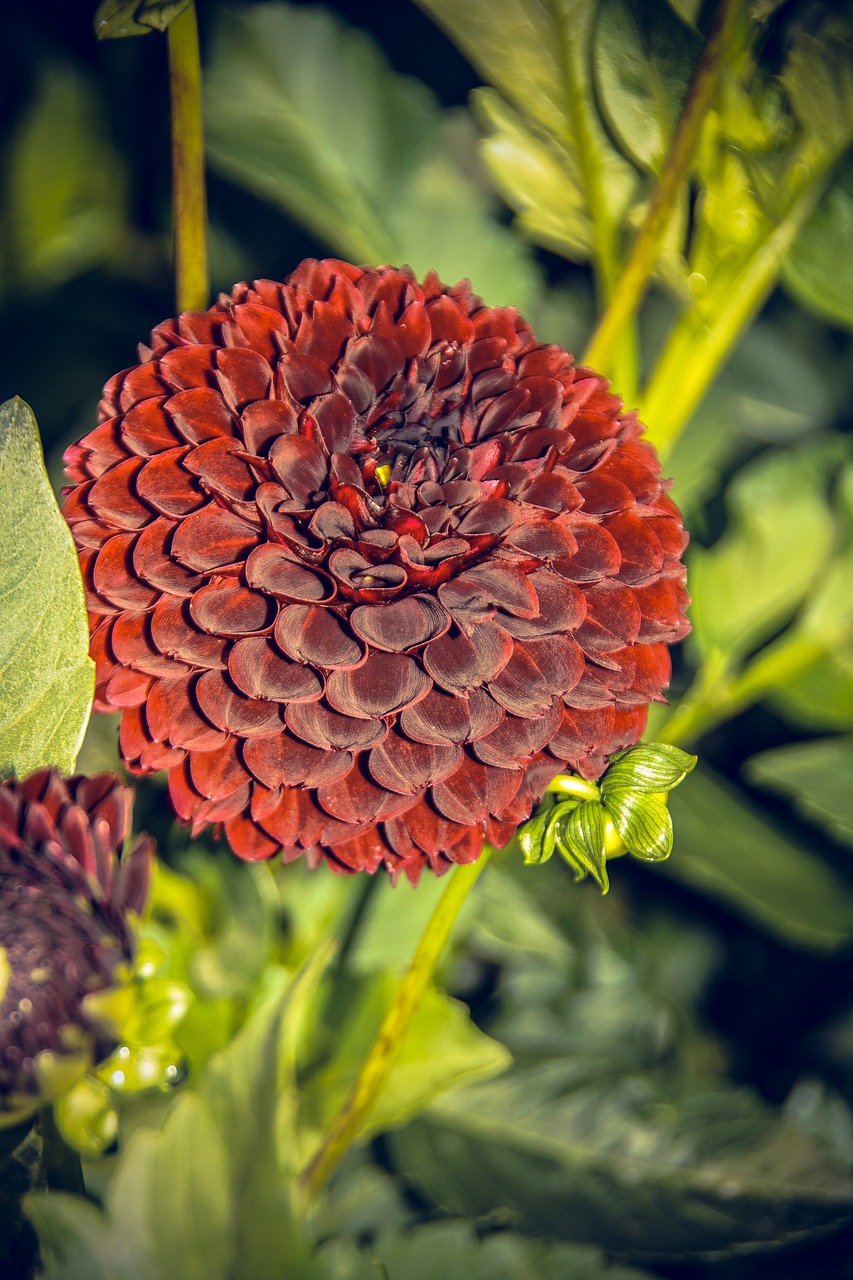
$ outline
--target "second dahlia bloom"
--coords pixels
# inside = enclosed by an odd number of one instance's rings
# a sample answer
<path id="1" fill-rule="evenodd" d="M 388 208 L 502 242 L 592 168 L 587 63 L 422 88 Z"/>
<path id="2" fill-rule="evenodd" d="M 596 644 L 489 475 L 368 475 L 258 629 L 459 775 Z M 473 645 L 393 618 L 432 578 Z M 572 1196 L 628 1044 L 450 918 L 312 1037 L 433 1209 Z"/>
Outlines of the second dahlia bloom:
<path id="1" fill-rule="evenodd" d="M 188 313 L 158 326 L 136 365 L 107 383 L 99 425 L 65 455 L 72 484 L 65 506 L 87 582 L 100 710 L 122 709 L 121 748 L 128 766 L 139 774 L 167 768 L 174 807 L 195 828 L 222 823 L 232 848 L 243 858 L 323 856 L 338 870 L 440 871 L 478 856 L 484 839 L 505 844 L 556 774 L 568 768 L 596 778 L 612 752 L 635 742 L 671 673 L 666 645 L 686 634 L 682 524 L 636 416 L 561 347 L 541 344 L 515 309 L 486 307 L 466 283 L 448 289 L 431 273 L 420 285 L 409 269 L 361 269 L 339 261 L 306 261 L 283 283 L 242 284 L 204 313 Z"/>
<path id="2" fill-rule="evenodd" d="M 127 913 L 141 913 L 147 890 L 152 842 L 141 840 L 117 861 L 130 828 L 131 793 L 114 774 L 62 779 L 56 771 L 43 769 L 20 782 L 0 782 L 0 1127 L 17 1122 L 71 1085 L 93 1064 L 105 1059 L 116 1045 L 116 1029 L 108 1015 L 111 994 L 130 978 L 134 946 Z"/>

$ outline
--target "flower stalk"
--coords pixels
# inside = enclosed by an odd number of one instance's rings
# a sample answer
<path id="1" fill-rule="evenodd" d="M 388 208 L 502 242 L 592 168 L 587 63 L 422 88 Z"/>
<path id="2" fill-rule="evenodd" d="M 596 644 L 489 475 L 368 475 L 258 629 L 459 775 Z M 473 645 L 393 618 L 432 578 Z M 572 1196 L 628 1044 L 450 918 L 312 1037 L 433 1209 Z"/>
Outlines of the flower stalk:
<path id="1" fill-rule="evenodd" d="M 347 1098 L 300 1178 L 300 1194 L 303 1205 L 307 1206 L 337 1166 L 362 1128 L 385 1085 L 401 1049 L 407 1031 L 434 974 L 460 910 L 487 863 L 491 850 L 487 845 L 476 862 L 456 867 L 450 876 L 447 886 L 428 922 L 392 1004 L 382 1024 L 372 1047 Z"/>
<path id="2" fill-rule="evenodd" d="M 209 288 L 206 237 L 206 204 L 201 96 L 201 70 L 195 4 L 191 3 L 170 24 L 167 30 L 171 107 L 174 251 L 177 307 L 181 311 L 201 310 L 207 305 Z"/>
<path id="3" fill-rule="evenodd" d="M 717 89 L 727 53 L 742 7 L 740 0 L 722 0 L 656 186 L 645 221 L 637 235 L 624 268 L 583 356 L 583 364 L 608 368 L 645 295 L 682 183 L 686 178 L 700 138 L 702 126 Z"/>

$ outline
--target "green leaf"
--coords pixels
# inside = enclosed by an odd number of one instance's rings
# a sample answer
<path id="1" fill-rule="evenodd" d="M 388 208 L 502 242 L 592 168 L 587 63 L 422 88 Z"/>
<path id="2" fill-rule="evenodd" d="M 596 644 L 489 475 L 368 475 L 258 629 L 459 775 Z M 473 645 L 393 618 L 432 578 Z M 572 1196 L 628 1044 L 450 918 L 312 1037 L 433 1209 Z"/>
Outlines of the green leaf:
<path id="1" fill-rule="evenodd" d="M 849 251 L 853 236 L 853 167 L 848 166 L 826 193 L 789 251 L 783 264 L 783 281 L 796 300 L 802 305 L 822 318 L 853 329 L 853 254 Z"/>
<path id="2" fill-rule="evenodd" d="M 70 532 L 58 509 L 44 467 L 36 420 L 28 406 L 16 398 L 0 406 L 0 534 L 4 548 L 0 570 L 0 597 L 3 603 L 3 627 L 0 636 L 0 777 L 12 773 L 22 778 L 41 766 L 53 765 L 70 775 L 86 726 L 93 698 L 94 667 L 88 655 L 88 625 L 79 567 Z"/>
<path id="3" fill-rule="evenodd" d="M 433 268 L 449 281 L 464 277 L 493 304 L 527 306 L 539 284 L 528 250 L 496 219 L 490 197 L 477 182 L 473 130 L 464 116 L 443 115 L 426 86 L 392 72 L 370 39 L 323 11 L 267 3 L 224 14 L 219 22 L 206 76 L 206 123 L 211 164 L 227 176 L 286 209 L 336 252 L 356 262 L 408 262 L 420 275 Z"/>
<path id="4" fill-rule="evenodd" d="M 644 861 L 660 861 L 669 858 L 673 845 L 673 822 L 665 802 L 653 795 L 646 795 L 633 791 L 612 789 L 603 802 L 629 852 Z"/>
<path id="5" fill-rule="evenodd" d="M 37 82 L 34 95 L 11 141 L 6 178 L 8 206 L 9 267 L 29 290 L 51 288 L 111 259 L 124 232 L 127 183 L 124 162 L 108 139 L 103 125 L 105 108 L 92 82 L 72 67 L 60 63 L 48 65 Z"/>
<path id="6" fill-rule="evenodd" d="M 813 731 L 853 731 L 853 653 L 828 655 L 794 680 L 773 692 L 770 699 L 771 706 L 794 725 Z"/>
<path id="7" fill-rule="evenodd" d="M 589 800 L 577 805 L 560 821 L 557 838 L 561 851 L 569 864 L 578 868 L 582 874 L 589 873 L 604 893 L 608 893 L 609 879 L 606 868 L 605 839 L 605 814 L 601 803 L 596 800 Z"/>
<path id="8" fill-rule="evenodd" d="M 853 846 L 853 791 L 850 784 L 853 777 L 853 735 L 802 743 L 794 743 L 763 752 L 747 761 L 745 771 L 749 780 L 790 797 L 795 806 L 805 817 L 817 822 L 835 838 Z"/>
<path id="9" fill-rule="evenodd" d="M 667 874 L 694 889 L 715 898 L 791 945 L 815 952 L 832 952 L 847 945 L 853 936 L 853 889 L 828 863 L 778 830 L 760 811 L 746 801 L 736 789 L 725 784 L 707 770 L 697 769 L 688 786 L 673 793 L 670 804 L 677 840 L 677 856 L 665 864 Z"/>
<path id="10" fill-rule="evenodd" d="M 652 6 L 642 0 L 600 0 L 593 46 L 593 62 L 599 99 L 608 125 L 623 149 L 633 160 L 655 174 L 659 172 L 684 103 L 702 50 L 702 40 L 695 28 L 682 21 L 667 0 L 658 0 Z"/>
<path id="11" fill-rule="evenodd" d="M 423 1110 L 436 1096 L 469 1081 L 489 1077 L 506 1069 L 512 1061 L 508 1049 L 479 1030 L 472 1021 L 466 1006 L 433 988 L 428 988 L 411 1022 L 387 1082 L 359 1133 L 360 1139 L 395 1128 Z M 311 1076 L 301 1090 L 300 1117 L 319 1140 L 346 1097 L 400 984 L 396 974 L 386 972 L 361 981 L 349 998 L 346 1020 L 336 1025 L 334 1054 L 325 1067 Z"/>
<path id="12" fill-rule="evenodd" d="M 838 450 L 834 441 L 821 441 L 799 449 L 765 454 L 739 472 L 726 494 L 730 517 L 728 530 L 710 550 L 695 549 L 690 559 L 693 641 L 704 655 L 715 648 L 724 651 L 733 663 L 775 632 L 792 614 L 821 573 L 834 539 L 835 527 L 826 497 L 827 479 L 838 464 Z"/>
<path id="13" fill-rule="evenodd" d="M 667 743 L 641 743 L 614 756 L 599 784 L 603 798 L 615 791 L 630 789 L 645 794 L 654 794 L 670 790 L 679 785 L 697 763 L 698 758 Z"/>
<path id="14" fill-rule="evenodd" d="M 99 39 L 116 38 L 147 34 L 152 30 L 165 31 L 169 24 L 194 1 L 192 0 L 103 0 L 96 13 L 94 23 L 95 33 Z"/>
<path id="15" fill-rule="evenodd" d="M 115 1139 L 118 1132 L 118 1116 L 111 1091 L 105 1084 L 91 1076 L 86 1076 L 69 1091 L 61 1096 L 53 1105 L 57 1126 L 66 1142 L 82 1154 L 95 1157 L 100 1156 Z"/>
<path id="16" fill-rule="evenodd" d="M 752 1094 L 740 1089 L 675 1088 L 669 1079 L 658 1084 L 637 1075 L 572 1089 L 564 1064 L 559 1060 L 446 1095 L 390 1142 L 397 1161 L 424 1194 L 451 1214 L 478 1215 L 503 1210 L 525 1234 L 535 1237 L 589 1241 L 624 1256 L 687 1259 L 773 1247 L 819 1235 L 853 1216 L 853 1181 L 824 1147 L 774 1119 Z"/>

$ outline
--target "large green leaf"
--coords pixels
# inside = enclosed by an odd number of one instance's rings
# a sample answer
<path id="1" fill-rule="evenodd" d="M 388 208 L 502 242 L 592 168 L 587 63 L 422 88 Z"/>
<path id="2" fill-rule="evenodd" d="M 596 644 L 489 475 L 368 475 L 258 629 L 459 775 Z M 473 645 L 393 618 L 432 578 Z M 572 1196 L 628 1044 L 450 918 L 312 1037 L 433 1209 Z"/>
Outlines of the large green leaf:
<path id="1" fill-rule="evenodd" d="M 676 834 L 674 855 L 660 870 L 694 889 L 718 899 L 787 942 L 808 950 L 828 953 L 849 944 L 853 936 L 853 886 L 819 856 L 795 842 L 767 820 L 735 789 L 725 784 L 708 771 L 696 769 L 688 784 L 672 794 L 670 805 Z"/>
<path id="2" fill-rule="evenodd" d="M 410 263 L 419 275 L 434 267 L 449 282 L 467 276 L 490 303 L 528 306 L 538 279 L 527 250 L 492 214 L 491 201 L 472 176 L 477 166 L 470 122 L 461 117 L 443 116 L 427 87 L 392 72 L 371 40 L 320 9 L 297 9 L 276 2 L 224 13 L 218 26 L 206 80 L 206 122 L 211 163 L 226 175 L 285 208 L 336 252 L 357 262 Z"/>
<path id="3" fill-rule="evenodd" d="M 769 750 L 752 757 L 747 763 L 746 772 L 749 779 L 791 798 L 796 808 L 805 816 L 818 822 L 835 838 L 853 845 L 853 736 L 844 736 L 791 744 Z"/>
<path id="4" fill-rule="evenodd" d="M 70 532 L 58 509 L 44 467 L 37 425 L 30 408 L 17 398 L 0 405 L 0 534 L 3 548 L 0 560 L 0 597 L 4 622 L 0 636 L 0 776 L 14 774 L 22 777 L 42 766 L 52 765 L 71 773 L 91 709 L 95 669 L 88 655 L 88 627 L 80 572 Z"/>
<path id="5" fill-rule="evenodd" d="M 605 118 L 621 146 L 634 161 L 655 173 L 659 172 L 684 103 L 702 47 L 702 40 L 696 29 L 682 21 L 667 0 L 658 0 L 651 5 L 643 0 L 600 0 L 593 50 L 597 90 Z"/>
<path id="6" fill-rule="evenodd" d="M 818 1234 L 853 1217 L 853 1180 L 822 1146 L 776 1120 L 746 1089 L 680 1088 L 639 1075 L 567 1089 L 565 1066 L 558 1060 L 462 1090 L 436 1101 L 430 1110 L 391 1140 L 396 1159 L 423 1192 L 449 1212 L 472 1215 L 504 1210 L 527 1235 L 587 1241 L 633 1258 L 695 1257 L 777 1246 Z"/>
<path id="7" fill-rule="evenodd" d="M 84 1199 L 63 1194 L 31 1195 L 25 1205 L 42 1241 L 47 1277 L 66 1280 L 189 1280 L 280 1280 L 284 1262 L 289 1280 L 306 1280 L 326 1274 L 324 1267 L 313 1262 L 292 1214 L 290 1175 L 298 1158 L 292 1122 L 294 1115 L 294 1055 L 310 1000 L 331 953 L 328 947 L 321 950 L 276 998 L 267 1001 L 226 1048 L 212 1058 L 194 1088 L 179 1094 L 160 1131 L 140 1129 L 131 1138 L 109 1183 L 104 1213 Z"/>
<path id="8" fill-rule="evenodd" d="M 828 478 L 838 466 L 839 452 L 834 441 L 823 441 L 795 450 L 765 454 L 739 472 L 726 494 L 731 520 L 723 537 L 709 550 L 695 549 L 690 560 L 693 640 L 704 654 L 718 648 L 733 662 L 770 635 L 789 618 L 821 573 L 835 536 L 835 524 L 827 498 Z"/>
<path id="9" fill-rule="evenodd" d="M 124 164 L 105 134 L 102 104 L 91 82 L 71 66 L 57 64 L 46 67 L 36 86 L 35 94 L 11 139 L 6 176 L 9 266 L 30 289 L 51 286 L 72 278 L 111 258 L 124 229 L 126 182 Z"/>

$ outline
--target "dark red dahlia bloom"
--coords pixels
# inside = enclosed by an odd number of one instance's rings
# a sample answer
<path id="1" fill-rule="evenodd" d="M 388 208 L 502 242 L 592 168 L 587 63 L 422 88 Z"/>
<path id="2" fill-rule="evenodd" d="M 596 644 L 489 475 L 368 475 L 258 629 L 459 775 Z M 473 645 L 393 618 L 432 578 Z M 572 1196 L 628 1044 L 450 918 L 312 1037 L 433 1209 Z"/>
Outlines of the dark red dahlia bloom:
<path id="1" fill-rule="evenodd" d="M 432 273 L 419 285 L 410 271 L 307 260 L 283 283 L 242 284 L 205 313 L 189 313 L 158 326 L 138 365 L 115 376 L 105 388 L 100 425 L 66 453 L 71 488 L 65 505 L 88 587 L 100 710 L 122 709 L 121 747 L 128 766 L 139 773 L 168 768 L 174 807 L 194 828 L 217 822 L 241 857 L 323 855 L 337 870 L 438 870 L 477 858 L 484 839 L 504 844 L 556 774 L 568 768 L 597 777 L 612 752 L 635 742 L 671 673 L 666 645 L 685 635 L 684 530 L 635 415 L 561 347 L 541 344 L 515 309 L 486 307 L 465 282 L 448 290 Z"/>
<path id="2" fill-rule="evenodd" d="M 64 780 L 53 770 L 41 770 L 21 782 L 0 782 L 0 1127 L 17 1122 L 71 1083 L 93 1063 L 103 1060 L 115 1046 L 114 1028 L 109 1023 L 103 997 L 128 980 L 133 956 L 127 912 L 141 913 L 147 890 L 151 842 L 142 840 L 117 860 L 130 828 L 131 793 L 112 773 Z"/>

